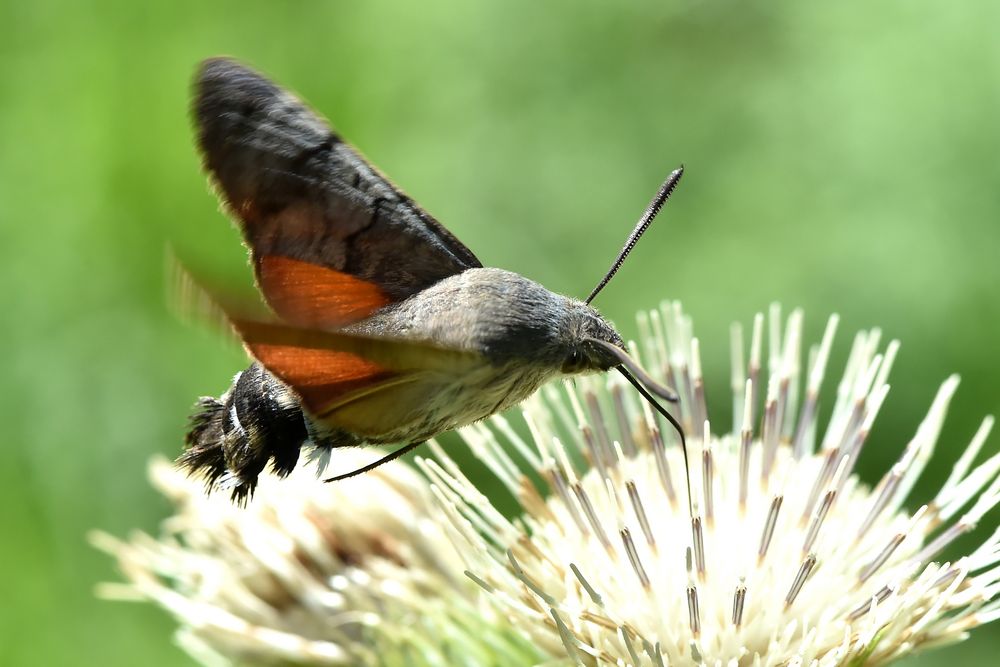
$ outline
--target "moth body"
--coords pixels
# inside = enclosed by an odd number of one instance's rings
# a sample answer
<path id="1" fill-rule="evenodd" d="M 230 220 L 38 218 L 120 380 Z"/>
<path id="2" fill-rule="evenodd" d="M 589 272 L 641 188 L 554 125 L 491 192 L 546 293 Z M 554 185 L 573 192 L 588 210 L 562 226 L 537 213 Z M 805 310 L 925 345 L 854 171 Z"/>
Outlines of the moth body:
<path id="1" fill-rule="evenodd" d="M 348 446 L 421 442 L 448 430 L 467 425 L 520 403 L 546 382 L 563 374 L 605 370 L 618 362 L 583 342 L 594 337 L 622 347 L 621 337 L 594 309 L 575 299 L 559 295 L 518 274 L 494 268 L 473 268 L 445 279 L 399 303 L 386 306 L 364 320 L 343 328 L 344 333 L 402 338 L 468 352 L 476 362 L 457 371 L 425 372 L 419 383 L 401 382 L 394 392 L 357 414 L 345 409 L 324 412 L 305 406 L 295 391 L 257 362 L 236 376 L 230 389 L 218 399 L 204 397 L 199 403 L 182 461 L 242 499 L 251 493 L 258 476 L 270 461 L 275 472 L 286 475 L 297 463 L 301 447 L 312 447 L 318 459 L 328 462 L 330 449 Z M 410 390 L 420 393 L 414 400 L 407 400 Z"/>
<path id="2" fill-rule="evenodd" d="M 210 297 L 237 332 L 254 361 L 220 398 L 202 398 L 195 407 L 180 464 L 231 490 L 234 499 L 247 500 L 268 462 L 279 475 L 292 471 L 305 444 L 324 455 L 341 446 L 402 443 L 395 456 L 438 433 L 475 422 L 518 403 L 554 377 L 633 366 L 616 331 L 588 303 L 614 272 L 679 178 L 679 169 L 664 185 L 617 261 L 586 303 L 553 293 L 536 282 L 512 272 L 483 267 L 477 256 L 373 167 L 301 101 L 249 68 L 225 58 L 205 61 L 195 83 L 194 119 L 205 165 L 246 241 L 258 288 L 270 311 L 265 315 L 251 314 Z"/>

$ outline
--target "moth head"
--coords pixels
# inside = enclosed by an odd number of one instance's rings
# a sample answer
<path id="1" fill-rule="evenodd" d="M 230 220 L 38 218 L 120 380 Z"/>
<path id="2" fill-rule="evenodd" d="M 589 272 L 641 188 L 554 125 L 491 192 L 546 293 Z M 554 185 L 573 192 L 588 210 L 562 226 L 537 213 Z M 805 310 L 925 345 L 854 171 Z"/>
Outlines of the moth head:
<path id="1" fill-rule="evenodd" d="M 621 364 L 619 357 L 607 350 L 609 346 L 626 353 L 626 346 L 620 334 L 596 310 L 585 304 L 578 302 L 573 304 L 574 308 L 569 339 L 561 369 L 564 374 L 574 374 L 607 371 Z"/>
<path id="2" fill-rule="evenodd" d="M 573 375 L 614 370 L 621 373 L 633 384 L 638 383 L 659 397 L 672 402 L 678 400 L 675 392 L 654 379 L 631 357 L 621 336 L 607 320 L 585 302 L 565 298 L 566 314 L 562 322 L 559 350 L 559 370 L 566 375 Z"/>

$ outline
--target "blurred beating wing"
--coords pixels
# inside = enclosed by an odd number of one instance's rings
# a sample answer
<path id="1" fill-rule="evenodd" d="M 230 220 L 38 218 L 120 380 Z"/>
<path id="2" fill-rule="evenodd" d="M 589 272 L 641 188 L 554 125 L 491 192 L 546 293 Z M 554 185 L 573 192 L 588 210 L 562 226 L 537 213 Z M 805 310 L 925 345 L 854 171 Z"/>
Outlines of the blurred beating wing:
<path id="1" fill-rule="evenodd" d="M 293 388 L 312 416 L 329 425 L 345 429 L 362 436 L 379 436 L 410 423 L 415 414 L 425 410 L 429 398 L 479 367 L 483 361 L 479 354 L 412 340 L 299 327 L 263 319 L 267 314 L 254 304 L 226 294 L 224 290 L 210 290 L 171 255 L 167 264 L 173 284 L 174 305 L 180 315 L 225 328 L 242 340 L 248 352 L 276 376 Z"/>
<path id="2" fill-rule="evenodd" d="M 382 306 L 407 298 L 448 276 L 482 265 L 470 250 L 394 186 L 295 97 L 247 67 L 225 58 L 205 61 L 197 78 L 194 113 L 205 164 L 216 180 L 231 210 L 235 213 L 248 246 L 258 283 L 267 302 L 284 321 L 299 327 L 336 328 L 364 318 Z"/>
<path id="3" fill-rule="evenodd" d="M 312 415 L 324 422 L 362 435 L 374 436 L 386 433 L 410 422 L 415 414 L 425 409 L 429 397 L 475 369 L 482 361 L 478 354 L 409 340 L 305 329 L 277 323 L 233 319 L 233 326 L 244 340 L 249 351 L 272 373 L 294 388 Z"/>

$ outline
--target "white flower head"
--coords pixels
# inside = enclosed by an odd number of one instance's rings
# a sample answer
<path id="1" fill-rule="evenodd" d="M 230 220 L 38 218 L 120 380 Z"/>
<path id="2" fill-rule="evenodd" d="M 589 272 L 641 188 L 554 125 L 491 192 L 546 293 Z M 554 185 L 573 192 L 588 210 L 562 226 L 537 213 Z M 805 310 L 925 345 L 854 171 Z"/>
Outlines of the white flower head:
<path id="1" fill-rule="evenodd" d="M 934 560 L 1000 500 L 1000 453 L 974 466 L 993 422 L 986 418 L 936 497 L 910 514 L 902 505 L 937 445 L 957 377 L 947 379 L 912 438 L 899 440 L 903 456 L 870 490 L 852 472 L 888 390 L 888 376 L 899 345 L 893 340 L 881 351 L 878 330 L 858 333 L 821 429 L 820 393 L 837 323 L 833 317 L 820 343 L 803 351 L 801 312 L 793 312 L 783 327 L 778 308 L 772 308 L 765 345 L 764 316 L 755 318 L 746 361 L 742 329 L 732 329 L 732 431 L 712 432 L 696 337 L 677 303 L 640 316 L 641 345 L 630 347 L 680 393 L 677 415 L 687 435 L 687 457 L 676 434 L 617 376 L 546 388 L 524 405 L 528 438 L 501 416 L 461 431 L 467 444 L 520 503 L 521 516 L 509 520 L 434 442 L 437 460 L 420 460 L 429 482 L 397 461 L 356 479 L 326 485 L 305 465 L 283 480 L 265 475 L 252 503 L 240 508 L 160 459 L 150 467 L 154 482 L 176 507 L 157 538 L 138 533 L 125 542 L 97 532 L 93 542 L 114 555 L 129 584 L 103 585 L 104 596 L 155 601 L 180 620 L 179 642 L 203 664 L 458 665 L 477 667 L 536 665 L 878 665 L 922 648 L 960 640 L 970 628 L 1000 618 L 1000 531 L 954 563 Z M 344 468 L 370 460 L 371 451 L 337 450 Z"/>
<path id="2" fill-rule="evenodd" d="M 763 315 L 755 318 L 746 365 L 742 329 L 732 329 L 733 431 L 721 434 L 710 429 L 697 340 L 678 304 L 667 305 L 640 318 L 642 358 L 680 392 L 679 415 L 685 427 L 692 494 L 688 503 L 684 457 L 676 439 L 617 377 L 549 387 L 526 404 L 527 442 L 502 417 L 462 430 L 466 442 L 520 502 L 524 515 L 508 521 L 437 447 L 438 461 L 422 460 L 470 580 L 541 649 L 572 664 L 663 665 L 883 664 L 919 648 L 957 641 L 971 628 L 1000 617 L 1000 530 L 969 555 L 952 562 L 935 561 L 944 548 L 1000 500 L 1000 454 L 972 467 L 993 422 L 986 418 L 935 499 L 910 514 L 902 505 L 935 448 L 957 377 L 947 379 L 895 465 L 870 490 L 852 473 L 888 389 L 887 378 L 899 345 L 893 340 L 881 351 L 879 330 L 858 333 L 824 428 L 819 428 L 820 392 L 837 323 L 832 317 L 820 343 L 808 349 L 802 369 L 802 314 L 795 310 L 782 328 L 779 309 L 771 308 L 765 370 Z M 541 481 L 536 487 L 500 442 L 505 439 Z"/>
<path id="3" fill-rule="evenodd" d="M 531 664 L 540 655 L 494 611 L 476 601 L 475 586 L 462 576 L 461 563 L 439 522 L 425 481 L 411 467 L 392 462 L 362 477 L 333 484 L 322 483 L 310 466 L 301 465 L 285 479 L 264 475 L 252 502 L 245 507 L 234 505 L 226 493 L 207 495 L 203 481 L 191 478 L 164 459 L 153 460 L 150 471 L 153 482 L 175 506 L 175 514 L 164 521 L 159 538 L 137 533 L 125 542 L 99 532 L 90 537 L 98 547 L 112 554 L 129 584 L 104 584 L 98 592 L 105 597 L 154 601 L 179 620 L 178 643 L 202 664 L 418 665 L 449 665 L 452 653 L 473 656 L 477 665 Z M 345 450 L 336 454 L 344 466 L 357 466 L 372 459 L 373 451 Z"/>

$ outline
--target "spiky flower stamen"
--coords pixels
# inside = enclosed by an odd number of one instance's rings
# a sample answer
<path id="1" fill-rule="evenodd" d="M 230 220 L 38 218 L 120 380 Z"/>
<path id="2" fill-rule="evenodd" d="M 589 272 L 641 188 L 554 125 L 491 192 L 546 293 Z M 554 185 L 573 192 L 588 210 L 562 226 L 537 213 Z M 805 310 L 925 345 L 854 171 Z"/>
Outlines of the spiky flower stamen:
<path id="1" fill-rule="evenodd" d="M 493 611 L 479 606 L 474 585 L 462 576 L 461 562 L 444 533 L 447 527 L 431 518 L 435 513 L 427 486 L 415 471 L 395 462 L 356 480 L 325 485 L 311 468 L 301 466 L 284 479 L 265 476 L 252 503 L 244 507 L 234 505 L 225 493 L 206 496 L 203 481 L 191 478 L 162 458 L 150 466 L 153 482 L 176 505 L 176 514 L 165 521 L 159 540 L 139 533 L 126 542 L 102 533 L 93 533 L 92 542 L 115 557 L 129 584 L 104 584 L 99 591 L 104 597 L 153 600 L 179 620 L 178 643 L 203 665 L 280 664 L 374 666 L 449 665 L 455 655 L 465 655 L 477 665 L 532 664 L 542 656 Z M 346 465 L 368 460 L 368 451 L 344 451 L 337 454 Z"/>
<path id="2" fill-rule="evenodd" d="M 688 516 L 682 453 L 649 410 L 613 378 L 547 388 L 526 404 L 525 417 L 534 449 L 515 437 L 516 451 L 544 479 L 551 495 L 545 503 L 499 442 L 514 435 L 506 420 L 468 427 L 462 436 L 522 504 L 525 515 L 513 521 L 499 515 L 437 447 L 438 461 L 421 461 L 450 522 L 470 577 L 538 645 L 577 664 L 782 664 L 817 661 L 821 665 L 885 663 L 913 649 L 958 640 L 968 628 L 1000 617 L 1000 530 L 977 550 L 954 563 L 933 562 L 942 550 L 1000 501 L 1000 454 L 972 467 L 993 422 L 987 418 L 935 499 L 910 515 L 901 506 L 934 451 L 958 377 L 947 378 L 899 460 L 871 490 L 852 473 L 890 386 L 886 382 L 899 346 L 894 340 L 880 352 L 878 329 L 856 335 L 825 430 L 819 429 L 820 393 L 838 321 L 831 317 L 820 342 L 809 349 L 803 370 L 802 313 L 795 310 L 782 326 L 779 308 L 771 308 L 768 319 L 766 385 L 761 389 L 765 317 L 755 317 L 747 366 L 741 327 L 732 328 L 733 431 L 721 435 L 711 431 L 697 337 L 677 303 L 640 317 L 642 361 L 681 393 L 680 417 L 689 436 L 692 510 Z"/>
<path id="3" fill-rule="evenodd" d="M 425 478 L 396 461 L 357 479 L 325 485 L 303 466 L 283 480 L 266 476 L 249 508 L 234 507 L 223 494 L 205 498 L 202 485 L 162 462 L 153 465 L 153 480 L 177 507 L 158 540 L 141 534 L 123 542 L 99 533 L 93 541 L 114 555 L 130 584 L 103 587 L 104 594 L 153 600 L 178 617 L 180 642 L 204 664 L 462 665 L 481 667 L 516 665 L 881 665 L 918 649 L 960 640 L 969 629 L 1000 618 L 1000 529 L 970 554 L 950 563 L 934 560 L 1000 501 L 1000 453 L 976 464 L 994 422 L 986 418 L 934 499 L 910 513 L 902 507 L 943 433 L 944 416 L 959 379 L 947 378 L 898 461 L 869 489 L 853 472 L 889 390 L 888 376 L 899 348 L 895 340 L 881 349 L 878 329 L 857 334 L 826 419 L 822 391 L 838 321 L 831 317 L 820 341 L 805 349 L 799 310 L 783 321 L 777 306 L 754 318 L 748 346 L 741 325 L 731 328 L 732 430 L 713 430 L 697 337 L 678 303 L 639 316 L 640 341 L 629 349 L 681 396 L 677 410 L 691 451 L 685 459 L 674 431 L 617 376 L 547 387 L 524 405 L 522 425 L 499 416 L 461 431 L 465 442 L 521 507 L 518 518 L 506 517 L 435 442 L 429 446 L 436 457 L 418 460 Z M 336 451 L 345 466 L 364 453 Z"/>

